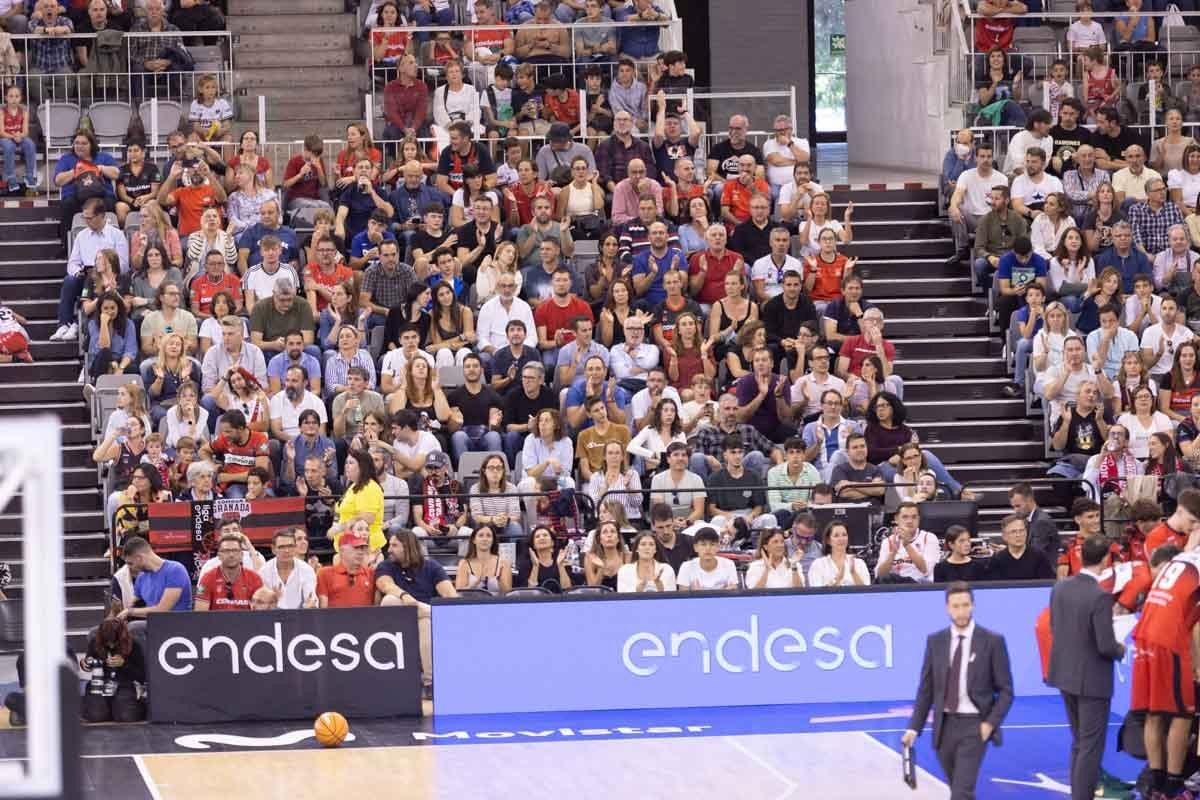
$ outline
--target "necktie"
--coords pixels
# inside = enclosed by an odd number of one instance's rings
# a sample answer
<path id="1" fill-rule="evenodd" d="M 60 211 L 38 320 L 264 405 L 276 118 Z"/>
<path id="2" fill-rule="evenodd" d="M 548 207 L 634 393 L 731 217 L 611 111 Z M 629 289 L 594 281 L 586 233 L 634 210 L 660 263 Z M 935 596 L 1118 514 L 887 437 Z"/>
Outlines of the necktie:
<path id="1" fill-rule="evenodd" d="M 947 673 L 944 700 L 944 707 L 947 712 L 956 713 L 958 708 L 960 699 L 959 692 L 959 679 L 962 663 L 962 649 L 964 636 L 960 634 L 956 636 L 956 641 L 951 660 Z"/>

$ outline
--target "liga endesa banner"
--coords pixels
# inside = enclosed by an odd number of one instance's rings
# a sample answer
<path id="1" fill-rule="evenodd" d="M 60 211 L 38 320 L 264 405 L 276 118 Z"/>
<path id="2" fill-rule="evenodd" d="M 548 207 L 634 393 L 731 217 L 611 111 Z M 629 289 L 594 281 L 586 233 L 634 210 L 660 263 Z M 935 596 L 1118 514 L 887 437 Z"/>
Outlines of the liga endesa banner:
<path id="1" fill-rule="evenodd" d="M 341 609 L 150 614 L 147 629 L 151 720 L 155 722 L 212 722 L 238 720 L 312 719 L 330 709 L 349 717 L 418 716 L 422 713 L 417 611 L 415 607 L 392 606 Z"/>
<path id="2" fill-rule="evenodd" d="M 149 542 L 158 553 L 193 551 L 198 566 L 215 554 L 214 523 L 231 515 L 239 518 L 243 531 L 255 545 L 265 546 L 270 544 L 273 533 L 280 528 L 305 524 L 304 499 L 299 497 L 252 499 L 219 499 L 212 501 L 153 503 L 148 506 L 149 524 Z"/>
<path id="3" fill-rule="evenodd" d="M 467 714 L 881 701 L 911 701 L 916 693 L 927 635 L 949 625 L 943 587 L 871 588 L 865 590 L 693 595 L 686 593 L 511 601 L 435 601 L 432 612 L 435 707 L 439 714 Z M 1017 696 L 1055 693 L 1043 683 L 1034 630 L 1036 617 L 1049 601 L 1049 582 L 1034 585 L 974 586 L 976 622 L 1006 637 Z M 554 631 L 553 650 L 513 646 L 513 631 Z M 537 692 L 497 692 L 494 687 L 528 685 L 530 675 L 537 675 Z M 479 681 L 478 653 L 504 653 L 487 662 L 487 681 Z"/>

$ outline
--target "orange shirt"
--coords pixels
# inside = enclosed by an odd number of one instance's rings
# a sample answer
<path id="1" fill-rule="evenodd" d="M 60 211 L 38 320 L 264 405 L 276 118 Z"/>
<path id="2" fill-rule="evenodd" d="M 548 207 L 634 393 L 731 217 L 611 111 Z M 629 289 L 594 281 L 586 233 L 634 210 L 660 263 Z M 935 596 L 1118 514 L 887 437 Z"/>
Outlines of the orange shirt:
<path id="1" fill-rule="evenodd" d="M 306 282 L 310 281 L 330 289 L 335 285 L 353 280 L 353 271 L 344 263 L 337 263 L 333 274 L 327 274 L 322 271 L 320 265 L 315 263 L 310 263 L 305 267 L 304 278 Z M 317 306 L 315 310 L 318 314 L 326 308 L 329 304 L 322 294 L 317 293 Z"/>
<path id="2" fill-rule="evenodd" d="M 839 252 L 832 262 L 826 262 L 818 255 L 814 257 L 816 277 L 810 295 L 813 300 L 833 301 L 842 298 L 842 283 L 848 258 Z M 814 268 L 814 262 L 806 262 L 806 268 Z"/>
<path id="3" fill-rule="evenodd" d="M 1186 551 L 1177 556 L 1159 572 L 1143 605 L 1141 618 L 1134 632 L 1135 641 L 1139 644 L 1155 645 L 1180 654 L 1187 653 L 1190 646 L 1192 629 L 1200 618 L 1200 552 Z"/>
<path id="4" fill-rule="evenodd" d="M 1057 562 L 1058 566 L 1068 566 L 1068 576 L 1076 575 L 1082 568 L 1082 545 L 1084 537 L 1078 533 L 1060 554 Z M 1122 551 L 1119 542 L 1112 542 L 1110 546 L 1110 553 L 1113 564 L 1119 563 L 1122 557 Z"/>
<path id="5" fill-rule="evenodd" d="M 169 194 L 177 206 L 179 219 L 178 231 L 181 236 L 186 236 L 199 230 L 201 214 L 208 208 L 216 207 L 220 211 L 221 207 L 211 186 L 206 184 L 198 186 L 180 186 Z"/>
<path id="6" fill-rule="evenodd" d="M 1188 535 L 1173 529 L 1165 521 L 1160 523 L 1146 535 L 1143 547 L 1143 551 L 1147 559 L 1153 554 L 1154 550 L 1165 544 L 1174 544 L 1182 550 L 1186 547 Z"/>
<path id="7" fill-rule="evenodd" d="M 351 575 L 345 566 L 340 563 L 332 566 L 325 566 L 320 569 L 317 576 L 317 595 L 328 599 L 328 607 L 345 607 L 370 606 L 374 604 L 375 594 L 374 572 L 371 568 L 364 566 Z"/>
<path id="8" fill-rule="evenodd" d="M 768 184 L 762 180 L 756 180 L 750 187 L 735 179 L 725 181 L 722 192 L 721 205 L 730 207 L 730 211 L 739 222 L 743 222 L 751 218 L 749 203 L 754 194 L 763 194 L 770 198 L 770 190 Z"/>

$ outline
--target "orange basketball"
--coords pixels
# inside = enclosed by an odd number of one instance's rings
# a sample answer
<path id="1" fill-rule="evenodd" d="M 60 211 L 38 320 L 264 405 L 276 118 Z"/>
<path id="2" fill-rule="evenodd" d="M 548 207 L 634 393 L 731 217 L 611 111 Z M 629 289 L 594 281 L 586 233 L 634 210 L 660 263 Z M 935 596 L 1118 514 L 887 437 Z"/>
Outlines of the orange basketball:
<path id="1" fill-rule="evenodd" d="M 337 747 L 345 740 L 349 732 L 348 722 L 339 712 L 323 712 L 315 721 L 314 726 L 315 738 L 323 747 Z"/>

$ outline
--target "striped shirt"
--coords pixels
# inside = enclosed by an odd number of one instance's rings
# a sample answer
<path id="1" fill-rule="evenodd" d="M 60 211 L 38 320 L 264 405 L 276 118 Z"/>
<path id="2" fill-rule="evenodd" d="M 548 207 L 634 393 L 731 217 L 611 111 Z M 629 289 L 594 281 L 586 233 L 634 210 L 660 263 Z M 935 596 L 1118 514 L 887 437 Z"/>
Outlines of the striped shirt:
<path id="1" fill-rule="evenodd" d="M 347 385 L 348 370 L 352 367 L 358 366 L 366 370 L 368 374 L 368 388 L 374 389 L 376 385 L 376 374 L 374 362 L 368 350 L 360 349 L 349 361 L 345 360 L 339 352 L 330 357 L 326 363 L 324 379 L 326 396 L 331 396 L 336 388 Z"/>

